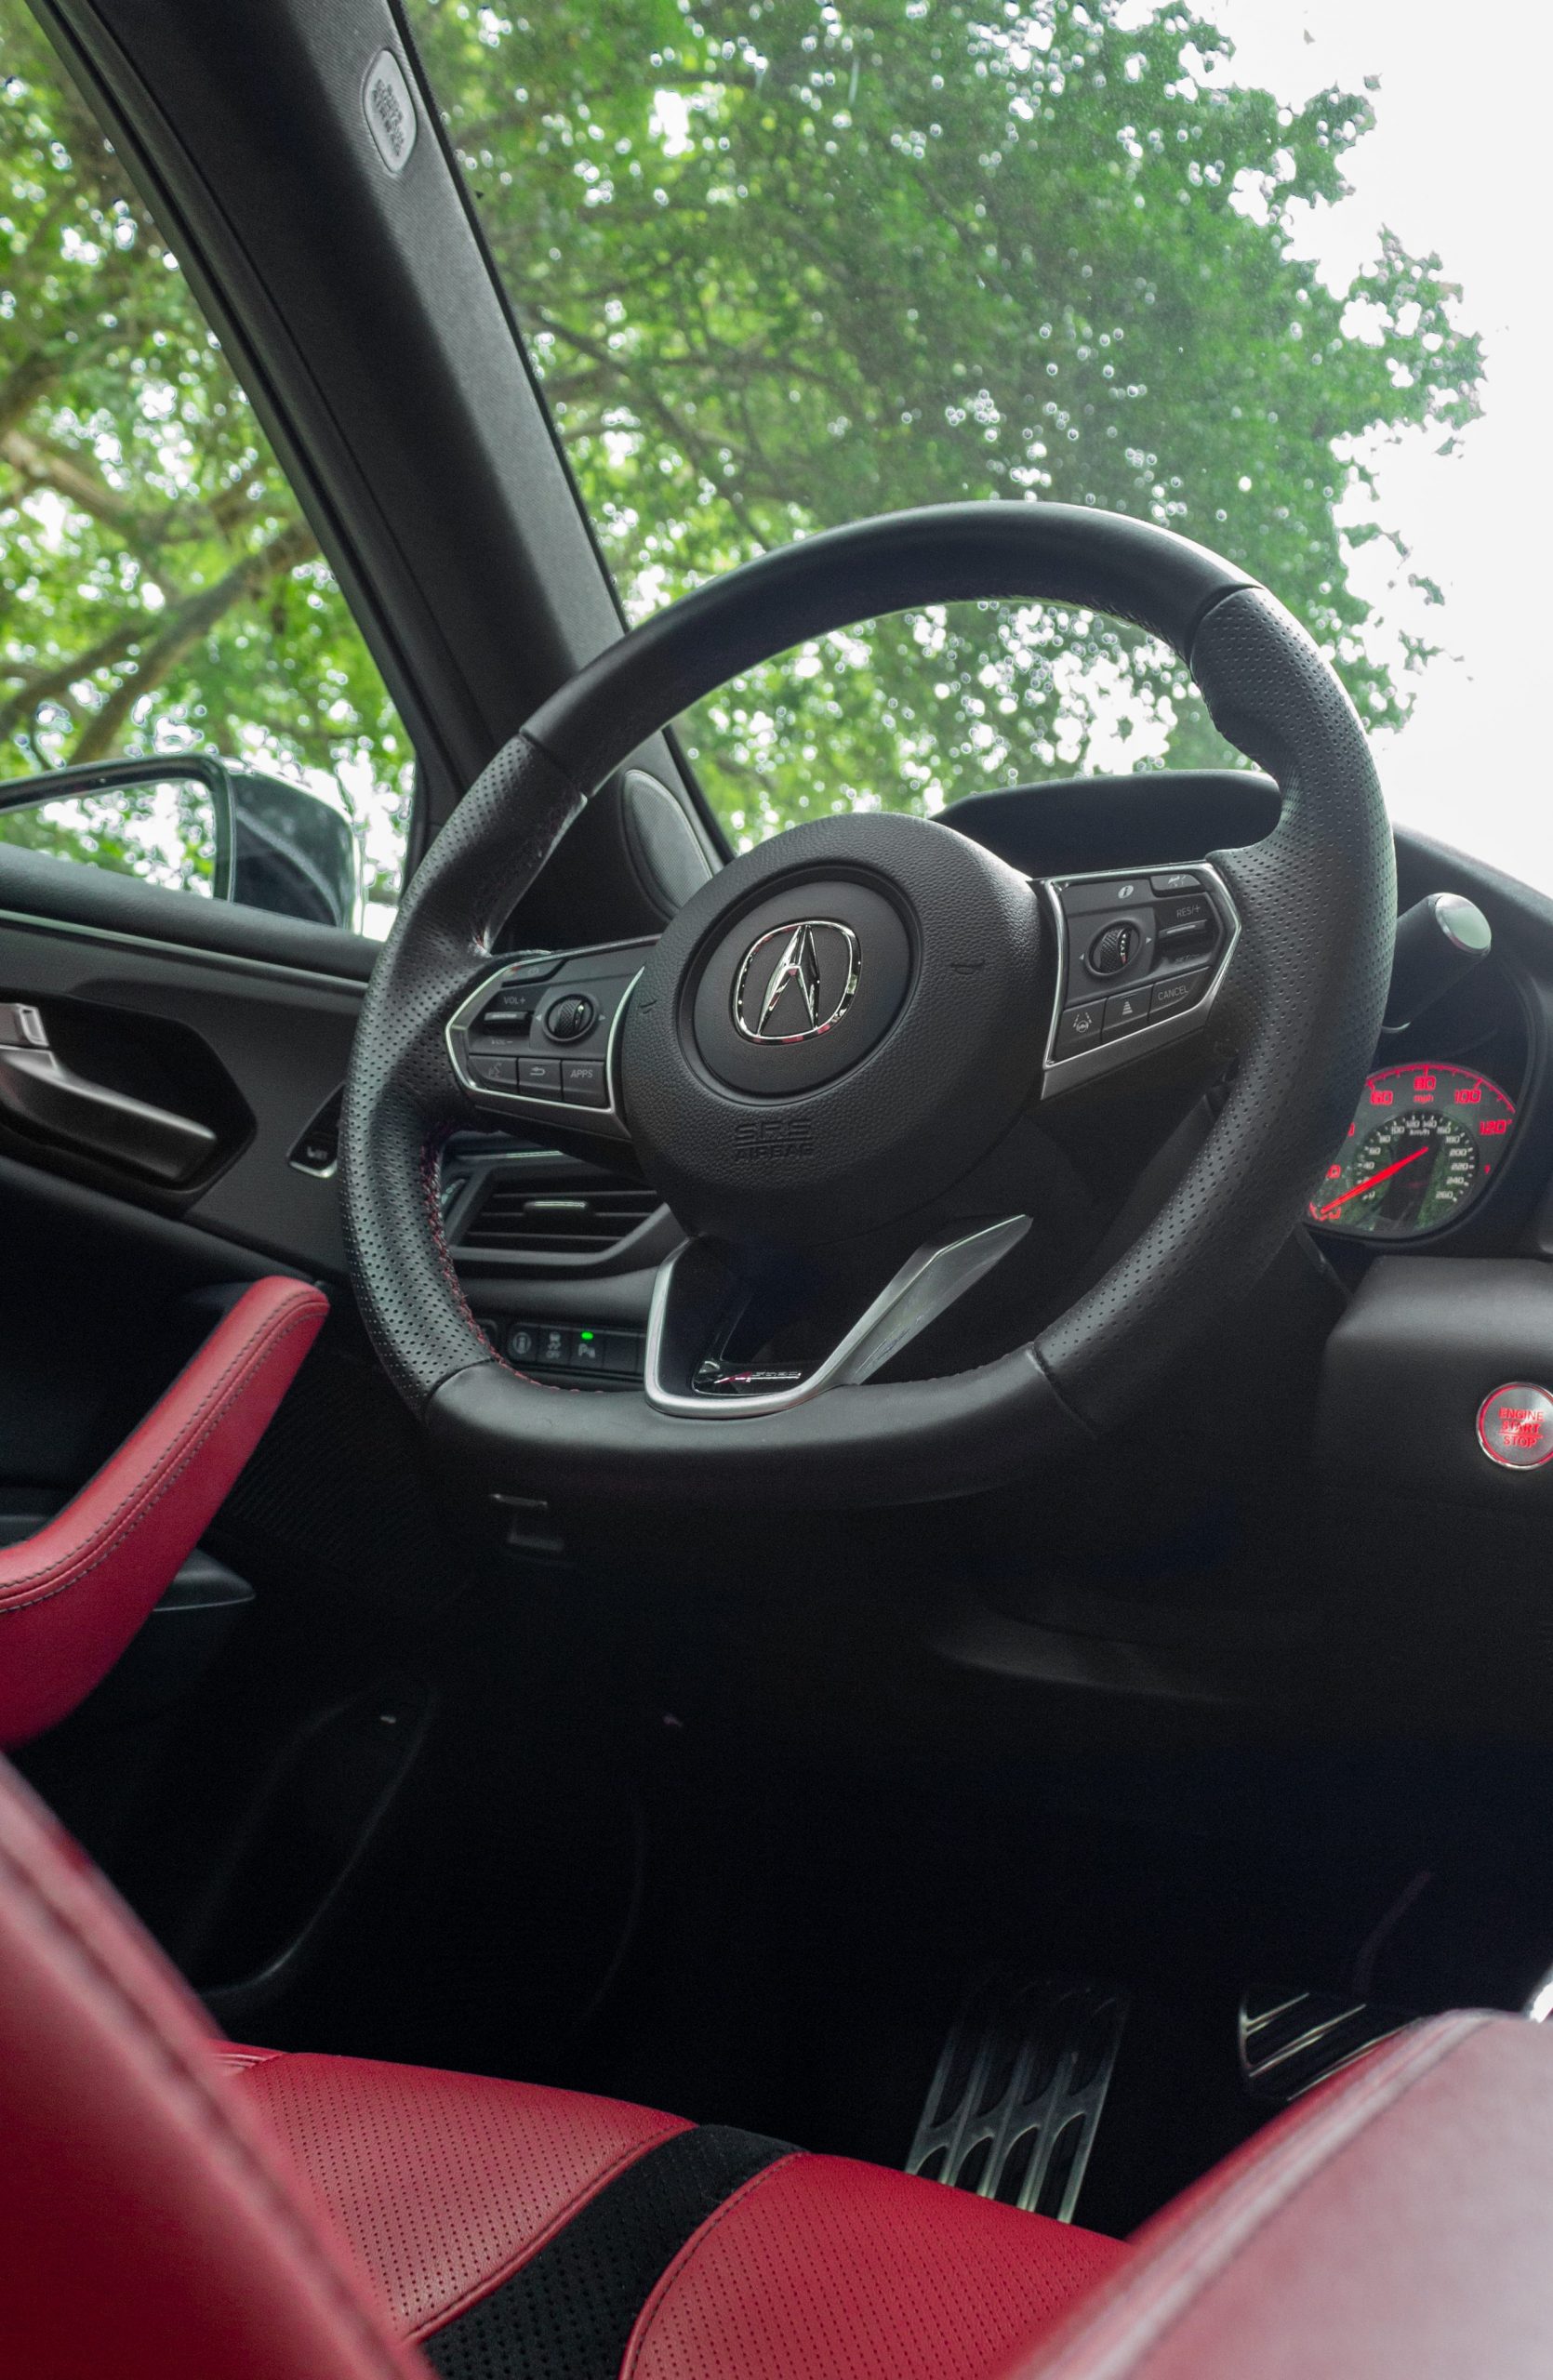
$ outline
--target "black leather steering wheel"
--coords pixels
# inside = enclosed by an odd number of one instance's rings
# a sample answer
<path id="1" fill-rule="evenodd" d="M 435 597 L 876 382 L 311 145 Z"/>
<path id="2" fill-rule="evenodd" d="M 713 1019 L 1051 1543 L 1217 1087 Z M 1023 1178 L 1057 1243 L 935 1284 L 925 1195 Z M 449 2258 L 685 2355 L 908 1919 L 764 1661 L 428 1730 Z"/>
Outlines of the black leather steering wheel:
<path id="1" fill-rule="evenodd" d="M 485 1481 L 534 1491 L 846 1503 L 944 1496 L 1023 1474 L 1135 1414 L 1212 1315 L 1266 1269 L 1346 1127 L 1382 1020 L 1396 903 L 1390 836 L 1362 729 L 1332 668 L 1273 597 L 1217 556 L 1156 527 L 1079 507 L 995 502 L 909 511 L 802 541 L 706 586 L 608 648 L 537 712 L 464 797 L 413 879 L 365 1000 L 344 1104 L 341 1166 L 352 1279 L 383 1365 L 445 1454 Z M 1047 600 L 1122 616 L 1167 641 L 1188 665 L 1221 733 L 1277 779 L 1282 815 L 1264 842 L 1211 855 L 1153 854 L 1149 879 L 1033 883 L 946 826 L 893 813 L 809 823 L 736 859 L 690 899 L 656 945 L 517 965 L 492 955 L 500 929 L 593 790 L 687 706 L 750 667 L 825 631 L 904 608 L 985 598 Z M 625 1138 L 693 1238 L 659 1278 L 644 1394 L 572 1395 L 528 1381 L 499 1358 L 471 1316 L 442 1236 L 438 1170 L 447 1134 L 501 1114 Z M 1191 1036 L 1228 1089 L 1201 1149 L 1131 1246 L 1030 1343 L 945 1378 L 873 1381 L 915 1333 L 1042 1220 L 1033 1184 L 1022 1209 L 995 1161 L 1040 1102 L 1108 1073 L 1122 1091 Z M 833 1282 L 841 1258 L 862 1285 L 824 1347 L 787 1365 L 730 1355 L 749 1282 L 812 1266 Z M 569 1030 L 591 1012 L 593 1057 L 492 1060 L 506 1032 Z M 1164 951 L 1174 893 L 1208 909 L 1184 959 Z M 1121 994 L 1089 975 L 1121 957 Z"/>

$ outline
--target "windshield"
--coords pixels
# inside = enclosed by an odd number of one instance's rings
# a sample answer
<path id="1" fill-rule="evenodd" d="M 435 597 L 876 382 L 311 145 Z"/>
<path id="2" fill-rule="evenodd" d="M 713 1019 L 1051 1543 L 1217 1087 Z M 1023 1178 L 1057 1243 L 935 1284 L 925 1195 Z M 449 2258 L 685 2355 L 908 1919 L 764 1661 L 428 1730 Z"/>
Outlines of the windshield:
<path id="1" fill-rule="evenodd" d="M 813 529 L 912 504 L 986 496 L 1095 503 L 1181 529 L 1264 577 L 1332 654 L 1373 734 L 1393 813 L 1553 887 L 1553 845 L 1527 822 L 1524 768 L 1541 764 L 1540 663 L 1515 600 L 1530 565 L 1531 384 L 1546 385 L 1524 325 L 1529 258 L 1507 227 L 1539 218 L 1540 70 L 1498 52 L 1492 105 L 1468 104 L 1461 40 L 1434 41 L 1415 0 L 1229 0 L 1204 18 L 1175 6 L 896 0 L 854 10 L 819 0 L 603 0 L 593 8 L 531 0 L 522 15 L 461 0 L 413 0 L 425 61 L 571 463 L 633 620 L 719 570 Z M 1229 762 L 1172 655 L 1107 621 L 991 604 L 877 622 L 751 674 L 684 721 L 685 747 L 736 846 L 833 806 L 940 807 L 962 794 L 1076 771 Z"/>

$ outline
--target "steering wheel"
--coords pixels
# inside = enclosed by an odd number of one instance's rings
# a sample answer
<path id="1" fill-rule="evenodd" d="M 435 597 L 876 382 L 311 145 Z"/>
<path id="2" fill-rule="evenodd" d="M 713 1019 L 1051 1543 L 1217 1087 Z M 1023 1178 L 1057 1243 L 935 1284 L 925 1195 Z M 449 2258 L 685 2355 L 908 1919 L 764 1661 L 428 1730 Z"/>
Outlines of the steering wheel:
<path id="1" fill-rule="evenodd" d="M 382 1363 L 444 1456 L 489 1485 L 624 1496 L 862 1504 L 951 1495 L 1026 1474 L 1135 1416 L 1212 1316 L 1267 1268 L 1346 1127 L 1382 1022 L 1395 911 L 1392 843 L 1362 728 L 1332 668 L 1273 597 L 1222 559 L 1162 529 L 1088 509 L 998 501 L 913 510 L 805 539 L 713 581 L 613 644 L 540 707 L 461 800 L 409 885 L 365 997 L 345 1097 L 340 1164 L 352 1280 Z M 1044 600 L 1120 616 L 1165 641 L 1187 664 L 1221 734 L 1277 779 L 1283 806 L 1269 838 L 1212 857 L 1167 853 L 1132 873 L 1033 881 L 941 823 L 889 812 L 816 819 L 733 859 L 652 942 L 501 961 L 494 940 L 591 793 L 684 708 L 750 668 L 826 631 L 905 608 L 986 598 Z M 579 1395 L 529 1381 L 497 1355 L 468 1307 L 442 1234 L 440 1154 L 451 1131 L 506 1121 L 624 1144 L 690 1236 L 658 1274 L 642 1391 Z M 1207 1135 L 1135 1236 L 1027 1342 L 934 1378 L 899 1378 L 909 1344 L 992 1269 L 1058 1241 L 1030 1129 L 1059 1097 L 1143 1093 L 1192 1055 L 1228 1085 Z"/>

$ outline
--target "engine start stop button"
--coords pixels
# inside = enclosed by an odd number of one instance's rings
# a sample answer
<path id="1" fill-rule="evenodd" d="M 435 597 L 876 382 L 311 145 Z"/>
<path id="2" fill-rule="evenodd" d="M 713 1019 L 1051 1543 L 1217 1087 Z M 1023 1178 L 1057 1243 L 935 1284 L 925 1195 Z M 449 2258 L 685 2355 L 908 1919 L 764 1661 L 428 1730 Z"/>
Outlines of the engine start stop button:
<path id="1" fill-rule="evenodd" d="M 1495 1464 L 1513 1469 L 1537 1468 L 1553 1459 L 1553 1393 L 1535 1383 L 1514 1382 L 1499 1387 L 1485 1399 L 1477 1416 L 1477 1435 L 1482 1450 Z"/>

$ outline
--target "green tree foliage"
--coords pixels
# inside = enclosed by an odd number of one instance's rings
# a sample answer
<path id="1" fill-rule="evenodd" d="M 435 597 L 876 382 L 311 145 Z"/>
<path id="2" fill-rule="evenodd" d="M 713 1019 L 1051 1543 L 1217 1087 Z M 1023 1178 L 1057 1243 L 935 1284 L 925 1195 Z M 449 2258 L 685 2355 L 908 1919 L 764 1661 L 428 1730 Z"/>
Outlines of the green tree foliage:
<path id="1" fill-rule="evenodd" d="M 201 747 L 334 775 L 346 805 L 377 812 L 378 858 L 387 849 L 380 821 L 402 809 L 410 754 L 379 678 L 257 423 L 170 253 L 21 0 L 0 0 L 0 778 L 26 775 L 64 761 Z M 0 817 L 7 838 L 125 867 L 139 865 L 131 805 L 117 801 L 85 818 L 78 804 Z M 188 868 L 207 875 L 206 804 L 189 807 Z M 155 794 L 139 801 L 147 846 L 156 844 Z"/>
<path id="2" fill-rule="evenodd" d="M 1222 38 L 1177 5 L 1064 0 L 531 0 L 527 17 L 466 0 L 414 0 L 418 37 L 567 449 L 633 616 L 769 545 L 879 509 L 972 495 L 1090 501 L 1176 525 L 1266 575 L 1330 650 L 1373 723 L 1404 714 L 1408 679 L 1347 582 L 1337 513 L 1357 471 L 1356 441 L 1423 426 L 1446 440 L 1473 415 L 1480 363 L 1434 258 L 1412 258 L 1390 238 L 1350 290 L 1334 294 L 1298 255 L 1301 214 L 1341 196 L 1344 157 L 1372 121 L 1368 99 L 1330 92 L 1296 112 L 1238 85 Z M 402 799 L 404 734 L 268 448 L 154 228 L 19 0 L 0 0 L 0 775 L 73 759 L 195 743 L 372 782 L 379 804 Z M 1143 757 L 1201 758 L 1217 747 L 1171 658 L 1105 622 L 994 607 L 884 622 L 757 673 L 699 708 L 687 735 L 712 798 L 741 840 L 834 802 L 931 807 L 981 785 L 1060 772 L 1094 754 L 1096 721 L 1121 721 Z"/>
<path id="3" fill-rule="evenodd" d="M 415 0 L 417 35 L 575 468 L 634 615 L 768 546 L 877 510 L 964 496 L 1049 496 L 1140 514 L 1198 537 L 1265 576 L 1334 656 L 1368 721 L 1393 723 L 1407 708 L 1406 677 L 1374 652 L 1366 605 L 1347 588 L 1336 520 L 1363 433 L 1424 425 L 1447 438 L 1473 416 L 1480 356 L 1453 321 L 1438 258 L 1413 258 L 1391 238 L 1349 290 L 1334 295 L 1298 255 L 1299 216 L 1343 195 L 1343 158 L 1373 122 L 1369 99 L 1330 91 L 1296 112 L 1235 82 L 1225 41 L 1184 7 L 1038 0 L 596 0 L 589 8 L 531 0 L 524 15 L 472 0 Z M 713 800 L 747 837 L 833 801 L 926 807 L 983 784 L 1056 773 L 1082 758 L 1097 714 L 1171 723 L 1170 758 L 1224 757 L 1169 657 L 1095 620 L 974 611 L 884 623 L 752 677 L 703 707 L 688 735 Z"/>

